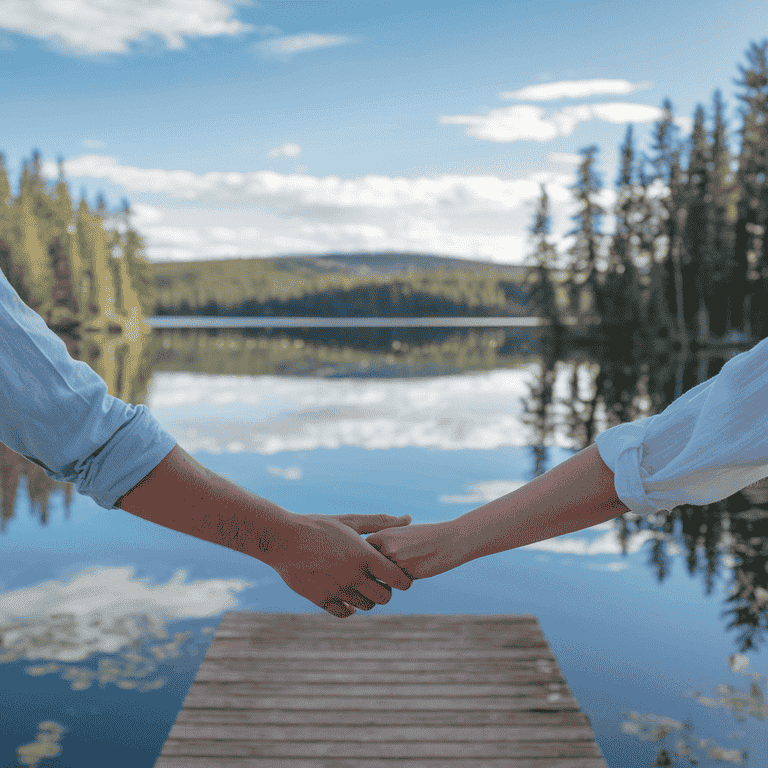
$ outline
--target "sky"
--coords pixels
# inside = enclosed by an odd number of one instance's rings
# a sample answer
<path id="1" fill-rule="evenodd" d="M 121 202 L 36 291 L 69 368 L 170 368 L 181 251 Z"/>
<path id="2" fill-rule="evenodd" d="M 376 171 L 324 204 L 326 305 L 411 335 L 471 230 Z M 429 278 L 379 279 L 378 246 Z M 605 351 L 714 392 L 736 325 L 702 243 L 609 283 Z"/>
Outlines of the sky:
<path id="1" fill-rule="evenodd" d="M 668 97 L 683 137 L 688 137 L 696 105 L 703 104 L 711 127 L 713 91 L 722 90 L 733 150 L 739 149 L 738 65 L 747 65 L 746 51 L 765 37 L 768 8 L 766 0 L 693 0 L 630 2 L 623 0 L 475 0 L 471 3 L 430 0 L 260 0 L 4 0 L 0 5 L 0 71 L 3 81 L 3 152 L 15 194 L 23 161 L 39 150 L 45 175 L 55 183 L 60 156 L 75 204 L 83 192 L 92 206 L 100 191 L 113 211 L 127 198 L 150 262 L 302 254 L 404 251 L 522 264 L 533 251 L 529 233 L 542 182 L 547 185 L 552 215 L 551 241 L 564 253 L 576 210 L 572 190 L 582 148 L 598 145 L 597 170 L 604 189 L 600 203 L 612 207 L 621 145 L 632 123 L 638 148 L 650 151 L 651 131 Z M 613 230 L 612 215 L 602 221 L 604 233 Z"/>

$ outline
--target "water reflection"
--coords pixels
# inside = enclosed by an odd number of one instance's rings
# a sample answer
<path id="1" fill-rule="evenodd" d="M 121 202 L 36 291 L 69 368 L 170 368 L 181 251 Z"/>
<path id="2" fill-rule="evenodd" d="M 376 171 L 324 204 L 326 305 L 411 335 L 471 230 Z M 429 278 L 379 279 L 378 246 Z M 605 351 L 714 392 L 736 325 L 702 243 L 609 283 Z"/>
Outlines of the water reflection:
<path id="1" fill-rule="evenodd" d="M 151 375 L 162 393 L 153 403 L 186 450 L 275 452 L 352 445 L 376 449 L 403 446 L 428 446 L 446 450 L 465 448 L 487 449 L 505 445 L 530 446 L 535 458 L 534 476 L 545 470 L 546 448 L 553 445 L 581 450 L 606 428 L 662 411 L 682 393 L 713 376 L 739 349 L 673 350 L 664 345 L 642 350 L 619 339 L 608 345 L 577 346 L 554 343 L 539 329 L 376 328 L 378 329 L 162 329 L 133 336 L 84 333 L 80 338 L 62 336 L 72 357 L 86 361 L 106 380 L 110 393 L 134 404 L 145 401 Z M 660 583 L 670 572 L 670 556 L 683 551 L 689 574 L 700 573 L 710 595 L 721 564 L 733 570 L 733 588 L 725 614 L 739 633 L 736 644 L 740 652 L 758 647 L 768 624 L 768 483 L 761 481 L 719 502 L 699 507 L 687 505 L 644 518 L 628 513 L 618 519 L 618 534 L 624 556 L 652 538 L 649 563 Z M 3 529 L 12 518 L 21 477 L 25 477 L 32 507 L 45 526 L 50 494 L 62 490 L 68 512 L 73 486 L 50 480 L 40 468 L 0 444 Z M 481 502 L 508 492 L 517 484 L 502 482 L 469 486 L 459 499 Z M 360 376 L 372 380 L 363 391 L 353 383 Z M 300 467 L 274 470 L 300 476 Z M 253 376 L 261 376 L 259 388 L 253 387 Z M 190 417 L 190 406 L 201 405 Z"/>
<path id="2" fill-rule="evenodd" d="M 717 373 L 737 349 L 686 351 L 659 345 L 642 350 L 620 340 L 613 344 L 562 343 L 538 329 L 336 329 L 156 330 L 135 338 L 99 333 L 63 338 L 72 357 L 86 361 L 106 380 L 110 393 L 136 404 L 151 398 L 153 412 L 189 452 L 232 453 L 250 451 L 265 455 L 327 447 L 357 446 L 366 448 L 431 447 L 442 451 L 491 449 L 510 445 L 531 450 L 534 460 L 529 480 L 552 465 L 551 447 L 579 450 L 610 426 L 660 412 L 682 393 Z M 111 687 L 149 694 L 169 682 L 157 667 L 164 659 L 197 654 L 199 637 L 176 631 L 171 639 L 165 625 L 190 616 L 204 621 L 238 605 L 237 593 L 254 584 L 241 580 L 188 581 L 182 571 L 156 587 L 143 586 L 132 569 L 108 565 L 86 569 L 62 579 L 0 593 L 0 664 L 22 663 L 27 679 L 52 675 L 67 682 L 72 691 Z M 669 577 L 672 558 L 684 557 L 689 575 L 700 574 L 710 596 L 717 576 L 727 571 L 733 588 L 724 605 L 739 653 L 760 648 L 768 614 L 767 534 L 768 486 L 763 480 L 718 503 L 701 507 L 686 505 L 645 518 L 628 514 L 590 530 L 596 536 L 570 536 L 530 546 L 548 555 L 633 554 L 650 542 L 648 566 L 660 583 Z M 63 491 L 68 517 L 73 486 L 50 480 L 38 466 L 0 445 L 3 533 L 18 524 L 19 487 L 26 482 L 32 513 L 46 527 L 50 495 Z M 522 483 L 511 477 L 471 481 L 436 498 L 440 505 L 478 505 L 512 491 Z M 38 739 L 18 747 L 17 759 L 30 766 L 55 753 L 63 726 L 48 716 L 39 725 Z M 623 732 L 647 737 L 654 721 L 679 747 L 687 733 L 683 724 L 631 712 Z M 302 479 L 304 471 L 297 457 L 288 462 L 274 458 L 265 472 L 290 484 Z M 589 570 L 621 570 L 622 563 L 592 563 Z M 731 691 L 724 699 L 747 705 Z M 708 696 L 696 701 L 708 707 Z"/>
<path id="3" fill-rule="evenodd" d="M 110 394 L 132 404 L 142 404 L 146 397 L 159 341 L 150 330 L 142 325 L 143 332 L 119 333 L 92 332 L 70 333 L 58 332 L 58 336 L 64 342 L 71 357 L 84 361 L 105 380 Z M 42 468 L 0 443 L 0 533 L 4 532 L 8 521 L 14 516 L 19 485 L 24 477 L 33 513 L 43 525 L 47 524 L 50 495 L 59 491 L 63 492 L 67 519 L 69 515 L 74 485 L 50 479 Z"/>

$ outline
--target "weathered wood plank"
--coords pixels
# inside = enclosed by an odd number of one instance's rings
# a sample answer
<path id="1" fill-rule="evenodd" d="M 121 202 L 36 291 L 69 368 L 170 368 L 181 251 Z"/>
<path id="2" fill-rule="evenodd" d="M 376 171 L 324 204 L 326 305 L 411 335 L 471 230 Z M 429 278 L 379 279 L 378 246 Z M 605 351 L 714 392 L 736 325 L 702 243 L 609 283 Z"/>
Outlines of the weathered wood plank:
<path id="1" fill-rule="evenodd" d="M 397 710 L 387 711 L 386 725 L 401 726 L 454 724 L 464 726 L 495 725 L 573 726 L 590 725 L 587 716 L 578 710 L 568 711 L 490 711 L 456 710 L 452 711 L 412 710 L 405 711 Z M 311 725 L 338 725 L 336 712 L 323 709 L 298 711 L 270 709 L 250 710 L 215 709 L 184 709 L 177 716 L 176 725 L 190 725 L 198 723 L 213 724 L 272 724 L 304 726 Z M 378 725 L 381 721 L 378 711 L 347 710 L 344 715 L 345 725 Z"/>
<path id="2" fill-rule="evenodd" d="M 390 759 L 358 759 L 354 761 L 332 758 L 287 758 L 276 761 L 270 758 L 193 757 L 187 756 L 175 758 L 172 764 L 176 768 L 270 768 L 275 765 L 281 768 L 353 768 L 392 768 L 394 764 Z M 513 761 L 506 757 L 498 758 L 472 758 L 466 759 L 436 758 L 436 759 L 412 757 L 408 759 L 407 768 L 605 768 L 604 758 L 518 758 Z"/>
<path id="3" fill-rule="evenodd" d="M 410 768 L 483 768 L 607 768 L 586 715 L 580 711 L 534 616 L 413 614 L 378 616 L 361 613 L 342 621 L 326 614 L 228 613 L 221 622 L 157 762 L 155 768 L 339 768 L 385 768 L 394 759 Z"/>
<path id="4" fill-rule="evenodd" d="M 257 742 L 250 739 L 223 744 L 218 741 L 196 741 L 194 753 L 180 743 L 174 745 L 174 752 L 180 756 L 239 757 L 284 758 L 295 758 L 330 757 L 350 759 L 397 758 L 433 758 L 504 757 L 511 760 L 518 758 L 535 758 L 590 757 L 594 759 L 600 757 L 599 749 L 594 742 L 584 741 L 567 744 L 532 741 L 506 742 L 454 742 L 450 743 L 439 741 L 368 743 L 322 741 L 318 742 Z"/>

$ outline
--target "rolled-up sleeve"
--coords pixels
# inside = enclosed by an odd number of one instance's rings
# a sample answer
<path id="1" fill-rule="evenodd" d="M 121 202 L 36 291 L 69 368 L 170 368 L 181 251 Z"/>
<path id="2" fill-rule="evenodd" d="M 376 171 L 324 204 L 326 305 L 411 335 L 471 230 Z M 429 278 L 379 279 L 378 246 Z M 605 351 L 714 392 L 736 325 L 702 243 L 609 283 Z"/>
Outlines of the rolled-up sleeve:
<path id="1" fill-rule="evenodd" d="M 672 403 L 660 414 L 616 426 L 598 435 L 596 441 L 601 458 L 614 473 L 615 490 L 620 500 L 635 513 L 642 515 L 672 509 L 681 504 L 703 505 L 724 499 L 758 480 L 768 477 L 768 338 L 752 348 L 731 358 L 717 375 L 689 390 Z"/>
<path id="2" fill-rule="evenodd" d="M 73 483 L 78 492 L 92 498 L 101 508 L 112 509 L 118 500 L 156 467 L 175 448 L 176 440 L 160 426 L 144 405 L 131 405 L 108 394 L 106 382 L 84 362 L 74 360 L 69 354 L 63 341 L 45 325 L 43 319 L 23 302 L 0 271 L 0 441 L 41 467 L 51 479 Z"/>

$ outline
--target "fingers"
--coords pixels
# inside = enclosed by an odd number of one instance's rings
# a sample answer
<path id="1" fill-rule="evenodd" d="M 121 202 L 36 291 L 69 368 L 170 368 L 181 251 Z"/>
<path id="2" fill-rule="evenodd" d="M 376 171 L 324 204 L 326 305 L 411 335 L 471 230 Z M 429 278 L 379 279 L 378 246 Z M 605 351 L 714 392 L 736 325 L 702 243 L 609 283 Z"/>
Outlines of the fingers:
<path id="1" fill-rule="evenodd" d="M 337 618 L 345 618 L 352 615 L 356 612 L 356 609 L 347 605 L 340 600 L 329 600 L 317 604 L 319 607 Z"/>
<path id="2" fill-rule="evenodd" d="M 371 575 L 380 581 L 391 586 L 404 591 L 410 588 L 413 580 L 411 576 L 404 571 L 393 561 L 389 559 L 371 545 L 372 554 L 368 566 Z"/>
<path id="3" fill-rule="evenodd" d="M 340 522 L 350 527 L 358 533 L 371 533 L 379 531 L 386 528 L 404 526 L 408 525 L 412 520 L 410 515 L 395 516 L 383 514 L 361 515 L 363 514 L 354 514 L 352 515 L 341 515 L 333 516 Z"/>

